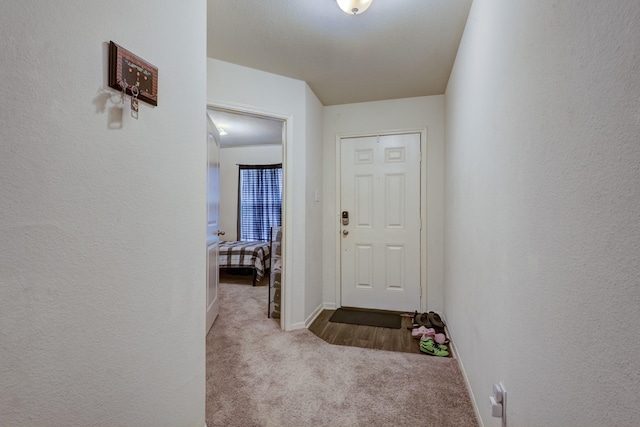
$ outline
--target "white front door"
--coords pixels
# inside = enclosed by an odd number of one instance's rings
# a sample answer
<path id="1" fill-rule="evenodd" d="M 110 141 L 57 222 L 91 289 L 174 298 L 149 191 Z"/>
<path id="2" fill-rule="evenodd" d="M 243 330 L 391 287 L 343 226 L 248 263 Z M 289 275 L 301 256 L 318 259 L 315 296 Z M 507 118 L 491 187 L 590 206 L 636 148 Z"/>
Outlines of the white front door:
<path id="1" fill-rule="evenodd" d="M 421 204 L 420 177 L 421 146 L 419 133 L 350 138 L 342 138 L 340 142 L 341 148 L 341 306 L 404 311 L 420 310 L 421 297 L 420 262 L 420 208 Z"/>
<path id="2" fill-rule="evenodd" d="M 220 205 L 220 186 L 219 177 L 220 173 L 219 156 L 219 132 L 207 112 L 207 228 L 207 273 L 206 296 L 206 329 L 205 333 L 207 333 L 218 315 L 219 307 L 218 291 L 219 273 L 219 238 L 220 232 L 219 227 Z"/>

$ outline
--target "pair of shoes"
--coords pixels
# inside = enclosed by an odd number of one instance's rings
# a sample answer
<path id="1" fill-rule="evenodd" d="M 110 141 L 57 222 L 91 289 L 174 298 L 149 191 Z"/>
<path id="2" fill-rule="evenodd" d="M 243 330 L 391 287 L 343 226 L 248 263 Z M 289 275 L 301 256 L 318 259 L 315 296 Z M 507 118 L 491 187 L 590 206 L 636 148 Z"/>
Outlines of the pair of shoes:
<path id="1" fill-rule="evenodd" d="M 424 326 L 428 328 L 444 329 L 445 325 L 440 316 L 440 315 L 435 312 L 431 311 L 426 313 L 418 313 L 415 310 L 412 320 L 414 327 Z"/>
<path id="2" fill-rule="evenodd" d="M 429 339 L 433 339 L 439 344 L 443 344 L 447 341 L 446 336 L 442 333 L 436 333 L 436 330 L 432 328 L 426 328 L 425 326 L 421 326 L 412 330 L 412 336 L 415 338 L 419 338 L 423 341 Z"/>
<path id="3" fill-rule="evenodd" d="M 412 331 L 412 335 L 414 338 L 418 338 L 422 340 L 424 340 L 430 337 L 434 338 L 436 333 L 434 329 L 432 328 L 428 328 L 424 326 L 419 326 L 421 327 L 413 328 Z"/>
<path id="4" fill-rule="evenodd" d="M 432 328 L 432 324 L 430 322 L 428 318 L 428 313 L 424 313 L 420 314 L 416 312 L 414 315 L 413 322 L 414 326 L 419 327 L 423 326 L 426 328 Z"/>
<path id="5" fill-rule="evenodd" d="M 420 351 L 427 354 L 440 357 L 445 357 L 449 356 L 448 349 L 446 345 L 438 344 L 431 338 L 427 338 L 426 340 L 420 342 Z"/>

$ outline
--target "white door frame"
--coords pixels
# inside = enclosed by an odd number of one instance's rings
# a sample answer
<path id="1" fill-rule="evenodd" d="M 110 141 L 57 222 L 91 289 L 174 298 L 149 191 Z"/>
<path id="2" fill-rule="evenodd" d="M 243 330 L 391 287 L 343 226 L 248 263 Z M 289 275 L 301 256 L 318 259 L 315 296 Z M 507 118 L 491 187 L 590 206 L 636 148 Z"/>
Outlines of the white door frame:
<path id="1" fill-rule="evenodd" d="M 284 206 L 282 221 L 282 228 L 283 238 L 282 251 L 283 267 L 281 285 L 281 310 L 280 327 L 284 330 L 292 330 L 291 311 L 291 290 L 287 283 L 287 277 L 293 277 L 292 271 L 293 265 L 292 258 L 293 254 L 286 249 L 293 247 L 293 234 L 287 232 L 287 224 L 293 224 L 293 206 L 291 202 L 293 198 L 293 168 L 288 166 L 288 159 L 293 159 L 293 144 L 287 143 L 293 140 L 293 116 L 285 114 L 264 110 L 251 106 L 236 104 L 213 102 L 207 102 L 207 108 L 227 111 L 227 112 L 244 114 L 278 120 L 283 122 L 282 148 L 283 154 L 282 164 L 283 182 L 282 202 Z"/>
<path id="2" fill-rule="evenodd" d="M 362 132 L 337 134 L 335 143 L 336 167 L 335 196 L 334 231 L 336 236 L 335 245 L 335 308 L 342 307 L 341 282 L 341 220 L 340 216 L 341 196 L 341 138 L 368 137 L 414 133 L 420 133 L 420 150 L 421 154 L 420 175 L 420 195 L 421 199 L 420 206 L 421 229 L 420 234 L 420 267 L 421 311 L 426 311 L 427 303 L 427 225 L 427 185 L 426 181 L 427 173 L 427 128 L 410 128 L 395 130 L 386 130 L 374 132 Z"/>

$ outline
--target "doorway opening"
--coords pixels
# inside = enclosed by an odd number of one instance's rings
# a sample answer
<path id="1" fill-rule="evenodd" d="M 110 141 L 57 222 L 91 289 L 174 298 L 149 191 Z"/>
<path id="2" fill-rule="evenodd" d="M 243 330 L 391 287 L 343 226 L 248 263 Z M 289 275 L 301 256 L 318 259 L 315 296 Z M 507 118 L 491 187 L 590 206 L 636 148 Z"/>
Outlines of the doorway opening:
<path id="1" fill-rule="evenodd" d="M 240 192 L 239 184 L 240 170 L 247 167 L 282 164 L 281 220 L 282 236 L 286 234 L 287 210 L 287 171 L 286 158 L 287 122 L 288 118 L 254 110 L 216 105 L 208 105 L 207 112 L 220 133 L 220 227 L 223 232 L 222 239 L 231 245 L 242 241 L 240 226 L 240 215 L 243 209 L 240 203 Z M 285 280 L 285 270 L 283 267 L 279 283 L 281 288 L 279 293 L 280 328 L 285 330 L 287 313 L 286 298 L 287 292 Z M 265 256 L 263 270 L 253 269 L 254 283 L 257 276 L 271 274 L 273 258 L 270 241 L 264 241 L 270 253 L 267 261 Z M 284 238 L 279 250 L 284 262 L 286 247 Z M 271 313 L 271 289 L 269 289 L 269 313 Z M 265 294 L 265 309 L 268 298 Z"/>

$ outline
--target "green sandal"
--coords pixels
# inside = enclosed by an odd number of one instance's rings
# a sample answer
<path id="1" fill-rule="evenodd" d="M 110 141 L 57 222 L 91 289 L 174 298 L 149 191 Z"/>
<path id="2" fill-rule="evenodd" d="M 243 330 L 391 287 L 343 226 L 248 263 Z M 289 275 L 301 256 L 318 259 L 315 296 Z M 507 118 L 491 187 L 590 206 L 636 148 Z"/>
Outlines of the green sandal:
<path id="1" fill-rule="evenodd" d="M 443 345 L 436 344 L 433 339 L 429 338 L 428 339 L 420 342 L 420 350 L 424 353 L 429 354 L 434 356 L 445 357 L 449 356 L 449 353 L 447 347 Z"/>

